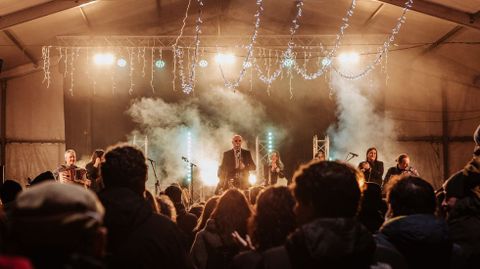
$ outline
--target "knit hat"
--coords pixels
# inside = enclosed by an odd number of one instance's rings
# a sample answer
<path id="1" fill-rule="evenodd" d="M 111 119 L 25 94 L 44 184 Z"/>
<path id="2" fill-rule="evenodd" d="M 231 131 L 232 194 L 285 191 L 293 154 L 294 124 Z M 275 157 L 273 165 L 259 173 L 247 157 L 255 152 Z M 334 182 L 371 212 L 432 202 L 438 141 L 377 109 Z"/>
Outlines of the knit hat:
<path id="1" fill-rule="evenodd" d="M 9 218 L 11 225 L 10 234 L 15 243 L 19 244 L 25 249 L 51 250 L 56 249 L 69 252 L 77 247 L 89 239 L 90 235 L 95 229 L 101 225 L 105 210 L 94 193 L 79 186 L 72 184 L 63 184 L 53 181 L 40 184 L 31 187 L 20 194 L 12 208 Z"/>

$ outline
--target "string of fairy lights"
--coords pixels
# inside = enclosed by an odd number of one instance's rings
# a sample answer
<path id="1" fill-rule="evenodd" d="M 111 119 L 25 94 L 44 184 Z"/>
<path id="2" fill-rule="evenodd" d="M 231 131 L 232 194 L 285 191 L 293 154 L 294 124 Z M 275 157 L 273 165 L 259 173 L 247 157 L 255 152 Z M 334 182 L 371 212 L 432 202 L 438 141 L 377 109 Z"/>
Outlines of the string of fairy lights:
<path id="1" fill-rule="evenodd" d="M 274 81 L 287 77 L 291 98 L 293 94 L 292 77 L 296 75 L 305 80 L 314 80 L 326 74 L 334 72 L 344 79 L 355 80 L 363 78 L 378 66 L 383 61 L 387 62 L 389 49 L 406 21 L 406 15 L 413 5 L 413 0 L 406 0 L 401 14 L 386 40 L 377 48 L 372 60 L 363 66 L 352 71 L 342 68 L 341 62 L 354 62 L 359 60 L 360 53 L 348 53 L 338 54 L 356 6 L 356 0 L 351 1 L 334 40 L 333 45 L 325 46 L 320 42 L 306 46 L 299 44 L 296 35 L 300 27 L 304 1 L 300 0 L 296 1 L 296 11 L 291 21 L 288 39 L 284 45 L 285 49 L 263 47 L 258 44 L 259 32 L 264 9 L 263 0 L 256 0 L 256 10 L 253 16 L 254 22 L 252 34 L 248 38 L 248 43 L 227 48 L 218 45 L 212 46 L 201 46 L 202 34 L 202 18 L 204 5 L 203 0 L 195 0 L 198 10 L 194 28 L 193 43 L 181 42 L 186 38 L 183 34 L 192 0 L 189 0 L 181 28 L 172 45 L 165 44 L 154 37 L 140 38 L 142 42 L 132 42 L 132 36 L 122 45 L 109 37 L 105 37 L 106 42 L 100 45 L 86 43 L 49 45 L 42 48 L 43 71 L 44 75 L 43 82 L 47 88 L 51 85 L 52 73 L 51 68 L 52 64 L 63 64 L 63 78 L 67 81 L 69 93 L 73 95 L 77 73 L 81 70 L 76 65 L 93 63 L 99 70 L 92 71 L 88 66 L 84 71 L 91 83 L 94 93 L 99 77 L 105 77 L 98 73 L 109 72 L 113 94 L 116 90 L 118 68 L 128 70 L 128 93 L 133 94 L 138 80 L 148 78 L 151 89 L 155 92 L 155 79 L 157 72 L 167 66 L 164 51 L 172 51 L 173 78 L 172 82 L 173 90 L 177 90 L 177 80 L 181 89 L 187 95 L 194 92 L 197 79 L 197 68 L 209 68 L 208 55 L 215 52 L 215 60 L 225 87 L 232 90 L 236 90 L 249 72 L 250 76 L 250 87 L 253 88 L 253 77 L 267 85 L 267 90 L 270 94 L 270 87 Z M 232 66 L 239 57 L 241 65 L 238 73 L 232 72 Z M 362 53 L 361 56 L 372 57 L 372 53 Z M 239 50 L 247 51 L 244 56 L 240 56 Z M 231 52 L 236 50 L 237 56 Z M 382 70 L 387 68 L 382 64 Z M 227 75 L 226 67 L 229 71 Z"/>

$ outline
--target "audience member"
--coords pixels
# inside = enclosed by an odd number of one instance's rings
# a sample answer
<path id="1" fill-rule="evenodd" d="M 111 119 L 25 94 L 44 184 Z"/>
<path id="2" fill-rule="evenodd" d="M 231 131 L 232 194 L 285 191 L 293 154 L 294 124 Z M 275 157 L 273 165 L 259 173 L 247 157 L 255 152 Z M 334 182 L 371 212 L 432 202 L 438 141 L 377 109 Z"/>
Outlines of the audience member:
<path id="1" fill-rule="evenodd" d="M 54 174 L 50 171 L 46 171 L 40 174 L 32 180 L 30 182 L 30 186 L 32 186 L 38 184 L 42 182 L 48 181 L 52 181 L 55 180 Z"/>
<path id="2" fill-rule="evenodd" d="M 161 214 L 167 217 L 173 221 L 174 222 L 176 222 L 177 214 L 176 215 L 176 210 L 173 203 L 169 197 L 166 195 L 162 194 L 158 196 L 157 195 L 156 199 L 158 206 L 159 204 L 160 214 Z"/>
<path id="3" fill-rule="evenodd" d="M 202 213 L 204 209 L 204 205 L 200 204 L 195 204 L 190 208 L 189 213 L 194 214 L 197 218 L 198 220 L 202 214 Z"/>
<path id="4" fill-rule="evenodd" d="M 244 194 L 239 189 L 229 189 L 221 196 L 216 207 L 207 223 L 205 228 L 197 233 L 196 237 L 191 250 L 191 255 L 195 268 L 199 269 L 222 268 L 229 268 L 235 255 L 239 253 L 240 247 L 234 240 L 232 236 L 234 232 L 238 233 L 240 237 L 245 237 L 247 230 L 247 221 L 251 214 L 250 206 Z"/>
<path id="5" fill-rule="evenodd" d="M 387 210 L 387 206 L 385 202 L 382 198 L 382 193 L 380 185 L 373 182 L 366 182 L 363 194 L 360 211 L 358 215 L 358 220 L 372 233 L 377 232 L 380 227 L 383 223 L 385 219 L 384 217 Z"/>
<path id="6" fill-rule="evenodd" d="M 284 244 L 287 237 L 296 228 L 295 217 L 293 210 L 295 205 L 295 201 L 290 191 L 287 187 L 269 187 L 259 195 L 256 205 L 254 213 L 249 221 L 249 233 L 254 250 L 241 253 L 235 257 L 234 264 L 234 268 L 257 268 L 260 264 L 262 257 L 262 252 L 268 249 L 279 246 Z"/>
<path id="7" fill-rule="evenodd" d="M 202 213 L 202 214 L 199 219 L 198 224 L 194 230 L 195 233 L 197 233 L 202 230 L 203 230 L 206 224 L 217 204 L 220 197 L 220 196 L 215 195 L 208 199 L 208 200 Z"/>
<path id="8" fill-rule="evenodd" d="M 197 225 L 198 219 L 195 215 L 187 212 L 185 206 L 182 202 L 182 190 L 179 186 L 175 185 L 171 185 L 165 189 L 165 195 L 169 196 L 175 207 L 177 216 L 176 221 L 178 227 L 182 230 L 186 237 L 189 248 L 191 246 L 195 237 L 194 230 Z"/>
<path id="9" fill-rule="evenodd" d="M 405 258 L 409 268 L 413 269 L 418 268 L 450 268 L 452 260 L 453 246 L 448 234 L 448 227 L 444 220 L 435 217 L 436 201 L 433 187 L 427 181 L 415 176 L 404 175 L 403 177 L 394 177 L 386 187 L 387 194 L 388 210 L 387 214 L 390 219 L 381 227 L 377 240 L 380 243 L 385 240 L 392 244 Z"/>
<path id="10" fill-rule="evenodd" d="M 46 182 L 30 188 L 21 193 L 18 197 L 8 218 L 9 223 L 7 249 L 7 254 L 27 257 L 36 269 L 69 268 L 105 268 L 101 260 L 105 253 L 105 241 L 106 231 L 102 224 L 104 209 L 94 194 L 77 185 L 69 184 L 62 184 L 55 182 Z"/>
<path id="11" fill-rule="evenodd" d="M 22 190 L 23 189 L 21 185 L 17 181 L 13 180 L 6 180 L 0 189 L 0 198 L 4 209 L 7 213 L 12 202 L 14 202 L 17 196 Z"/>
<path id="12" fill-rule="evenodd" d="M 474 151 L 473 157 L 467 164 L 465 168 L 451 176 L 444 184 L 445 198 L 442 204 L 447 213 L 447 220 L 451 237 L 453 241 L 461 246 L 467 261 L 467 268 L 471 268 L 478 267 L 480 263 L 480 228 L 480 199 L 480 125 L 474 134 L 474 140 L 476 144 Z"/>
<path id="13" fill-rule="evenodd" d="M 105 154 L 105 161 L 101 166 L 102 177 L 106 188 L 99 195 L 100 199 L 105 207 L 105 225 L 108 229 L 108 242 L 109 264 L 111 268 L 190 268 L 186 243 L 178 227 L 165 216 L 154 213 L 151 206 L 144 197 L 145 189 L 145 183 L 147 179 L 147 168 L 145 156 L 138 148 L 125 144 L 111 147 Z"/>
<path id="14" fill-rule="evenodd" d="M 89 179 L 91 183 L 90 187 L 93 191 L 98 192 L 104 188 L 102 180 L 100 174 L 100 167 L 104 153 L 105 153 L 103 149 L 96 149 L 92 154 L 90 162 L 85 166 L 85 168 L 87 172 L 87 178 Z"/>
<path id="15" fill-rule="evenodd" d="M 293 192 L 296 201 L 295 210 L 296 218 L 301 227 L 291 234 L 283 246 L 270 249 L 264 252 L 263 259 L 266 268 L 369 268 L 373 262 L 375 243 L 369 231 L 355 219 L 359 206 L 361 191 L 357 179 L 361 177 L 358 171 L 350 165 L 338 162 L 325 161 L 319 162 L 314 161 L 301 167 L 294 175 Z"/>

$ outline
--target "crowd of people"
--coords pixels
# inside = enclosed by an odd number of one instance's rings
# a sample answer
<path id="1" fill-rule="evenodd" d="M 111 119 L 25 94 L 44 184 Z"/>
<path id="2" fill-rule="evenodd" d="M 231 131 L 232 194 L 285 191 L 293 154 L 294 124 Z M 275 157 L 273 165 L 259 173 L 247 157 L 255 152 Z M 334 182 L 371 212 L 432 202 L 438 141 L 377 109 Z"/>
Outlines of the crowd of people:
<path id="1" fill-rule="evenodd" d="M 66 151 L 66 163 L 53 172 L 41 173 L 25 191 L 15 181 L 6 181 L 1 189 L 0 195 L 3 205 L 0 217 L 0 268 L 193 268 L 197 269 L 232 268 L 480 268 L 480 129 L 480 125 L 473 136 L 476 144 L 472 158 L 463 169 L 447 179 L 440 190 L 436 190 L 411 167 L 409 156 L 403 153 L 398 157 L 396 166 L 388 169 L 386 176 L 376 148 L 367 149 L 366 159 L 357 168 L 342 162 L 315 159 L 297 169 L 289 186 L 277 186 L 274 181 L 284 172 L 279 153 L 275 153 L 266 167 L 267 186 L 247 188 L 244 174 L 256 167 L 249 152 L 241 148 L 241 136 L 236 135 L 232 140 L 233 150 L 225 152 L 219 171 L 220 181 L 218 195 L 211 196 L 205 203 L 190 205 L 185 201 L 182 189 L 178 184 L 173 184 L 157 195 L 148 191 L 145 186 L 148 169 L 145 156 L 140 149 L 126 144 L 116 145 L 104 151 L 96 151 L 85 171 L 75 165 L 75 151 Z"/>

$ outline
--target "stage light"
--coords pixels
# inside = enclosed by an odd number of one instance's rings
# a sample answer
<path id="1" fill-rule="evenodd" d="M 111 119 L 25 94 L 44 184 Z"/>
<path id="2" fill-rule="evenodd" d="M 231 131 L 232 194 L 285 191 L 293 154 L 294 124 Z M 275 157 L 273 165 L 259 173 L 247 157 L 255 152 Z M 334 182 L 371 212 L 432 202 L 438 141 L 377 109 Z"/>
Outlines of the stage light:
<path id="1" fill-rule="evenodd" d="M 251 185 L 255 185 L 257 181 L 256 175 L 254 174 L 250 174 L 248 178 L 248 180 Z"/>
<path id="2" fill-rule="evenodd" d="M 187 171 L 187 181 L 190 183 L 192 179 L 192 167 L 191 162 L 192 152 L 192 145 L 191 132 L 187 132 L 187 162 L 188 160 L 187 166 L 188 164 Z"/>
<path id="3" fill-rule="evenodd" d="M 115 58 L 113 54 L 109 53 L 98 53 L 94 55 L 94 63 L 97 65 L 110 65 L 114 63 Z"/>
<path id="4" fill-rule="evenodd" d="M 127 61 L 123 58 L 119 58 L 117 61 L 117 66 L 121 67 L 125 67 L 127 65 Z"/>
<path id="5" fill-rule="evenodd" d="M 217 64 L 233 64 L 235 61 L 235 57 L 234 55 L 230 53 L 226 54 L 221 53 L 217 53 L 215 57 L 215 60 Z"/>
<path id="6" fill-rule="evenodd" d="M 155 61 L 155 66 L 159 69 L 160 69 L 164 68 L 166 64 L 165 61 L 161 60 L 163 59 L 159 59 Z"/>
<path id="7" fill-rule="evenodd" d="M 267 137 L 267 148 L 269 155 L 273 150 L 273 134 L 272 132 L 268 132 Z"/>
<path id="8" fill-rule="evenodd" d="M 359 54 L 355 52 L 351 52 L 349 53 L 343 53 L 339 55 L 339 61 L 344 64 L 349 63 L 351 64 L 356 63 L 359 61 Z"/>
<path id="9" fill-rule="evenodd" d="M 199 66 L 203 68 L 206 68 L 208 65 L 208 61 L 204 59 L 203 59 L 199 61 Z"/>
<path id="10" fill-rule="evenodd" d="M 282 65 L 284 68 L 288 68 L 292 67 L 295 61 L 294 59 L 290 58 L 285 58 L 282 63 Z"/>
<path id="11" fill-rule="evenodd" d="M 204 156 L 200 156 L 199 161 L 199 176 L 201 181 L 207 186 L 216 186 L 218 183 L 218 179 L 217 172 L 219 165 L 220 164 L 216 161 L 208 158 L 211 158 L 211 156 L 205 155 Z"/>

